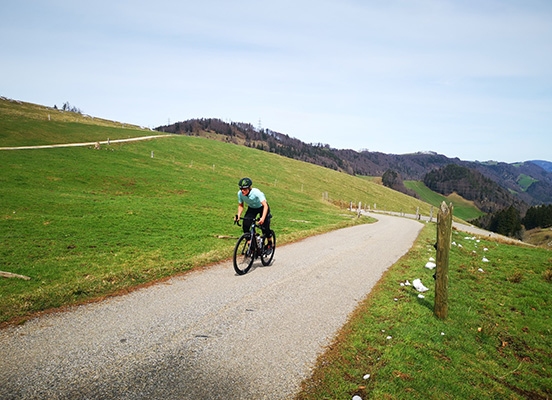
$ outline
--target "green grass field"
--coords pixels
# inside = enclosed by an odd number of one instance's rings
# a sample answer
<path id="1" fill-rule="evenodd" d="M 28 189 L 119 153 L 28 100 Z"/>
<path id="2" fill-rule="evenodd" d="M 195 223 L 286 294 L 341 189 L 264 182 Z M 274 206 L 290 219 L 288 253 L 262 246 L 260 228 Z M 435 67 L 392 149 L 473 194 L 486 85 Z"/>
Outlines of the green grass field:
<path id="1" fill-rule="evenodd" d="M 456 194 L 452 194 L 448 196 L 444 196 L 429 189 L 423 182 L 417 181 L 404 181 L 405 187 L 414 191 L 418 194 L 421 200 L 438 208 L 443 201 L 447 204 L 452 203 L 454 207 L 454 216 L 465 221 L 469 221 L 485 214 L 470 202 Z"/>

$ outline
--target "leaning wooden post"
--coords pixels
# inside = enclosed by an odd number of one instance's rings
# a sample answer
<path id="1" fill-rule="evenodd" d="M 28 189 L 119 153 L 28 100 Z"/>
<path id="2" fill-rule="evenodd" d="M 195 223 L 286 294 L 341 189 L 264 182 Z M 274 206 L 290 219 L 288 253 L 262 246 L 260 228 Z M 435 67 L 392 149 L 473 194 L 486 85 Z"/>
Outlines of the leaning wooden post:
<path id="1" fill-rule="evenodd" d="M 435 293 L 434 314 L 440 319 L 446 319 L 448 312 L 448 280 L 449 256 L 452 234 L 452 221 L 453 209 L 452 202 L 448 207 L 443 200 L 438 212 L 437 219 L 437 232 L 436 255 Z"/>

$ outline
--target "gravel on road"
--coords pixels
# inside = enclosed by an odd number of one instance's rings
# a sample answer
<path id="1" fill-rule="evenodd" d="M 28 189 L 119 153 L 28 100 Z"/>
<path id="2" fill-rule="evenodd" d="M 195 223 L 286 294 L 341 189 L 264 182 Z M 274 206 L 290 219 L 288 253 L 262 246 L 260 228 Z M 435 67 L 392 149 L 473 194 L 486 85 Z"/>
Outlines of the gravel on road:
<path id="1" fill-rule="evenodd" d="M 303 379 L 309 376 L 318 356 L 331 341 L 361 300 L 365 298 L 385 270 L 409 250 L 422 227 L 418 221 L 384 215 L 373 215 L 379 222 L 338 230 L 277 248 L 272 266 L 263 267 L 258 260 L 248 275 L 236 276 L 230 261 L 192 272 L 135 292 L 33 319 L 24 324 L 0 329 L 0 399 L 290 399 L 296 394 Z"/>

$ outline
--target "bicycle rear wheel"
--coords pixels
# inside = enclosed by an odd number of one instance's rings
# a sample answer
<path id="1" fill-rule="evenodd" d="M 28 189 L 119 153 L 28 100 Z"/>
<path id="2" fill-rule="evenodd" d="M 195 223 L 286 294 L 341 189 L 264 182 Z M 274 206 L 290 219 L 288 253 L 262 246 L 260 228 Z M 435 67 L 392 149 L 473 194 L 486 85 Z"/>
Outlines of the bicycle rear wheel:
<path id="1" fill-rule="evenodd" d="M 276 236 L 273 230 L 270 231 L 271 235 L 271 242 L 272 242 L 270 251 L 268 251 L 268 239 L 266 238 L 263 239 L 263 251 L 261 255 L 261 261 L 264 266 L 266 266 L 270 265 L 273 259 L 275 251 L 276 245 Z"/>
<path id="2" fill-rule="evenodd" d="M 243 234 L 238 240 L 235 247 L 233 257 L 233 262 L 234 268 L 237 274 L 240 275 L 246 274 L 250 269 L 253 263 L 254 259 L 254 250 L 252 244 L 248 243 L 249 239 L 249 235 Z"/>

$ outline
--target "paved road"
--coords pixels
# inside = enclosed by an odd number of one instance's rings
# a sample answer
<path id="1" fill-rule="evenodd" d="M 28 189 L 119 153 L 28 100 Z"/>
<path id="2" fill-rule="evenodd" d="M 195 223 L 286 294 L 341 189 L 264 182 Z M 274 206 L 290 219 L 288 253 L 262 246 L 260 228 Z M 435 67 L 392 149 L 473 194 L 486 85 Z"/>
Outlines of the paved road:
<path id="1" fill-rule="evenodd" d="M 502 235 L 471 225 L 461 223 L 453 221 L 453 228 L 471 234 L 494 239 L 498 239 L 504 242 L 519 244 L 530 246 L 532 246 L 531 244 L 525 243 L 517 239 L 512 238 Z M 419 219 L 420 221 L 431 222 L 436 222 L 436 216 L 430 217 L 430 216 L 401 213 L 402 212 L 380 211 L 372 211 L 370 215 L 378 214 L 391 215 L 414 219 Z"/>
<path id="2" fill-rule="evenodd" d="M 377 214 L 378 223 L 343 229 L 278 248 L 272 266 L 258 266 L 244 276 L 237 276 L 228 262 L 171 279 L 167 282 L 95 304 L 84 305 L 67 312 L 43 316 L 19 326 L 0 330 L 0 399 L 288 399 L 296 393 L 302 380 L 308 377 L 316 359 L 346 320 L 348 315 L 369 292 L 387 268 L 408 251 L 422 227 L 421 222 Z"/>

